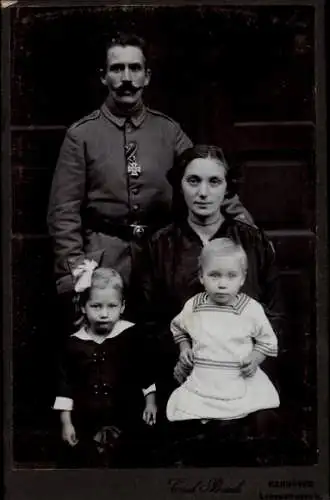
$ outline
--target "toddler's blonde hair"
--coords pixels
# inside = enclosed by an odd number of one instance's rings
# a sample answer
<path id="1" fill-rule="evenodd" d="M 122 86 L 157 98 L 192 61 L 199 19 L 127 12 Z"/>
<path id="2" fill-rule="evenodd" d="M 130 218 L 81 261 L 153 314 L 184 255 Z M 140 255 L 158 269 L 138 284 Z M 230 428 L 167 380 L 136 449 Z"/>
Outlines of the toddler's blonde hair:
<path id="1" fill-rule="evenodd" d="M 225 237 L 211 240 L 205 245 L 200 255 L 199 260 L 199 270 L 202 271 L 206 261 L 209 257 L 214 256 L 221 256 L 230 255 L 235 256 L 239 260 L 240 264 L 243 274 L 246 274 L 248 268 L 248 264 L 247 255 L 245 251 L 241 245 L 235 242 L 232 239 Z"/>

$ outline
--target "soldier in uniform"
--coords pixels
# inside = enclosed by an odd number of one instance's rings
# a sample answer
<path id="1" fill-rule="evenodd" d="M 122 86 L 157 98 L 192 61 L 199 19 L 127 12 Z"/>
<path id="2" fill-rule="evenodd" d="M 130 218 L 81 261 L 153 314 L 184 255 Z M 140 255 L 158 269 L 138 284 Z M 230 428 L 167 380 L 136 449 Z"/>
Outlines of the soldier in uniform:
<path id="1" fill-rule="evenodd" d="M 57 289 L 60 295 L 71 301 L 75 278 L 91 260 L 102 266 L 115 268 L 123 277 L 125 284 L 129 285 L 132 266 L 145 241 L 157 230 L 170 222 L 171 212 L 172 190 L 166 176 L 178 155 L 193 144 L 176 122 L 164 114 L 146 107 L 142 99 L 144 89 L 149 85 L 151 74 L 148 66 L 145 42 L 135 35 L 120 34 L 108 44 L 106 52 L 106 66 L 101 78 L 102 83 L 108 88 L 108 97 L 99 109 L 84 117 L 69 128 L 63 142 L 54 175 L 50 196 L 48 215 L 49 232 L 52 238 L 55 257 L 55 273 Z M 239 217 L 250 218 L 236 195 L 225 201 L 227 210 Z"/>

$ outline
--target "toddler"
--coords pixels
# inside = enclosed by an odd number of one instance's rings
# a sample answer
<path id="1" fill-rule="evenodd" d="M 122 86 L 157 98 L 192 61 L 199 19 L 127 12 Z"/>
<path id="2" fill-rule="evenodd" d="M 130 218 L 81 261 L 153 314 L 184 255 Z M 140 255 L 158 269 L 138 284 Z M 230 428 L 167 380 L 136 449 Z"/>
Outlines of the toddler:
<path id="1" fill-rule="evenodd" d="M 260 367 L 266 356 L 277 356 L 277 338 L 260 303 L 240 291 L 244 283 L 247 271 L 247 256 L 242 247 L 228 238 L 212 239 L 203 249 L 200 258 L 200 280 L 204 287 L 205 291 L 196 295 L 188 300 L 183 309 L 171 322 L 171 330 L 180 350 L 180 357 L 175 369 L 175 376 L 182 384 L 171 395 L 167 404 L 167 416 L 170 421 L 198 419 L 205 421 L 212 419 L 226 420 L 243 418 L 254 412 L 279 406 L 279 396 L 272 382 Z"/>

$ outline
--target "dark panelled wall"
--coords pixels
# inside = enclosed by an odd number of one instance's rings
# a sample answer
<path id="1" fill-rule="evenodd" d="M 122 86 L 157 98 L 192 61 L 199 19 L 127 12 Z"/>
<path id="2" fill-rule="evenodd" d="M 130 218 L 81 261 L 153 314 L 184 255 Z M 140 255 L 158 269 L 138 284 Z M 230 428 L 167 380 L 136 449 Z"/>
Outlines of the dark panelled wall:
<path id="1" fill-rule="evenodd" d="M 313 463 L 316 459 L 315 292 L 315 230 L 314 112 L 313 9 L 309 7 L 272 7 L 247 8 L 193 7 L 60 8 L 12 9 L 12 118 L 12 177 L 13 193 L 12 247 L 13 257 L 13 318 L 15 459 L 18 464 L 43 464 L 52 460 L 49 443 L 54 439 L 56 427 L 50 407 L 54 397 L 54 358 L 61 334 L 57 328 L 51 250 L 46 224 L 46 210 L 51 180 L 61 142 L 67 126 L 99 106 L 105 96 L 97 70 L 104 60 L 103 41 L 116 29 L 134 30 L 151 42 L 150 61 L 154 76 L 146 97 L 147 104 L 177 119 L 195 142 L 213 142 L 223 147 L 237 174 L 237 187 L 244 203 L 254 216 L 257 224 L 266 229 L 277 250 L 289 322 L 279 362 L 283 401 L 293 409 L 288 412 L 293 431 L 303 446 L 298 454 L 287 447 L 281 459 L 284 465 Z"/>

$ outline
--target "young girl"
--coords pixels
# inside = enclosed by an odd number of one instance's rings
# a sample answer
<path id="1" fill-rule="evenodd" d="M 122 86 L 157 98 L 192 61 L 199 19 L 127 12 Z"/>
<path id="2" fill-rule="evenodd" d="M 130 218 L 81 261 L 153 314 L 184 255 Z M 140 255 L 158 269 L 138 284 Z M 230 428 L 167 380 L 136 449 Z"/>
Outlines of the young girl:
<path id="1" fill-rule="evenodd" d="M 120 319 L 124 309 L 123 288 L 122 278 L 115 270 L 106 268 L 95 268 L 87 266 L 77 281 L 76 288 L 80 293 L 80 301 L 85 320 L 82 328 L 68 339 L 61 365 L 58 392 L 53 408 L 59 411 L 62 428 L 62 439 L 72 449 L 71 458 L 77 463 L 91 466 L 104 465 L 112 465 L 117 466 L 142 464 L 142 453 L 146 448 L 142 438 L 146 435 L 145 424 L 154 425 L 156 418 L 155 388 L 151 363 L 153 358 L 150 345 L 146 342 L 144 334 L 132 323 Z M 139 439 L 141 447 L 136 446 Z"/>
<path id="2" fill-rule="evenodd" d="M 266 356 L 277 356 L 277 339 L 260 303 L 240 291 L 244 283 L 247 270 L 247 257 L 242 247 L 227 238 L 213 239 L 203 248 L 200 258 L 200 280 L 205 290 L 188 300 L 180 314 L 173 319 L 171 327 L 175 342 L 179 345 L 180 357 L 175 369 L 176 378 L 181 382 L 186 378 L 183 384 L 172 393 L 167 404 L 167 416 L 170 421 L 199 419 L 204 422 L 213 419 L 227 420 L 240 419 L 254 412 L 279 406 L 279 396 L 274 386 L 260 367 Z"/>

